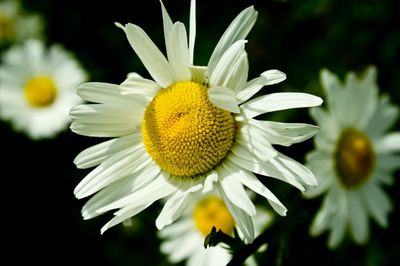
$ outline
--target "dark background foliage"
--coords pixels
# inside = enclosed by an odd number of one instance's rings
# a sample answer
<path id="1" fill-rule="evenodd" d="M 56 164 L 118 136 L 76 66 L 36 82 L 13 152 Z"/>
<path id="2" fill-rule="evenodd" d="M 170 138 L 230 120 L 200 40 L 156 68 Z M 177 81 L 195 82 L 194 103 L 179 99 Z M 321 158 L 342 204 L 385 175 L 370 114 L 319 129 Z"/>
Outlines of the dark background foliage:
<path id="1" fill-rule="evenodd" d="M 248 38 L 247 50 L 250 64 L 249 78 L 255 77 L 265 70 L 278 69 L 287 74 L 287 80 L 267 89 L 271 91 L 291 91 L 308 92 L 324 97 L 319 82 L 319 70 L 324 67 L 336 73 L 342 78 L 347 70 L 362 71 L 369 65 L 376 65 L 378 69 L 378 83 L 382 93 L 389 94 L 393 103 L 400 104 L 400 30 L 399 1 L 365 0 L 338 1 L 332 0 L 306 0 L 214 1 L 197 1 L 197 34 L 195 52 L 195 64 L 206 64 L 211 52 L 224 30 L 238 13 L 247 6 L 254 5 L 259 12 L 256 24 Z M 155 234 L 154 221 L 160 209 L 156 204 L 135 217 L 129 227 L 118 226 L 100 236 L 100 228 L 111 217 L 111 213 L 88 221 L 81 219 L 80 210 L 86 200 L 76 200 L 73 195 L 73 189 L 88 171 L 76 169 L 72 160 L 83 149 L 97 143 L 101 140 L 79 136 L 67 130 L 53 139 L 33 142 L 22 134 L 13 132 L 9 124 L 2 122 L 0 128 L 3 144 L 3 215 L 6 252 L 12 259 L 12 265 L 22 263 L 82 265 L 170 265 L 158 250 L 159 242 Z M 142 27 L 159 47 L 164 50 L 160 4 L 157 0 L 137 1 L 43 0 L 21 1 L 26 10 L 39 13 L 44 17 L 47 44 L 59 43 L 72 52 L 90 74 L 90 81 L 121 83 L 128 73 L 134 71 L 146 76 L 148 74 L 128 43 L 123 31 L 115 27 L 114 22 L 134 23 Z M 284 230 L 273 232 L 275 253 L 259 254 L 260 265 L 400 265 L 400 230 L 399 171 L 396 171 L 395 185 L 386 189 L 394 207 L 389 217 L 389 227 L 383 230 L 374 221 L 370 223 L 370 240 L 365 246 L 357 246 L 347 239 L 337 250 L 329 250 L 326 246 L 327 234 L 314 238 L 309 237 L 308 230 L 311 221 L 320 204 L 321 198 L 305 201 L 300 192 L 286 184 L 272 180 L 265 182 L 288 207 L 288 216 L 282 221 Z M 173 20 L 188 23 L 190 0 L 165 0 L 164 4 Z M 305 110 L 279 112 L 273 119 L 280 121 L 313 123 Z M 313 148 L 310 140 L 282 151 L 303 163 L 304 154 Z M 400 130 L 399 121 L 393 129 Z M 267 201 L 259 201 L 267 206 Z"/>

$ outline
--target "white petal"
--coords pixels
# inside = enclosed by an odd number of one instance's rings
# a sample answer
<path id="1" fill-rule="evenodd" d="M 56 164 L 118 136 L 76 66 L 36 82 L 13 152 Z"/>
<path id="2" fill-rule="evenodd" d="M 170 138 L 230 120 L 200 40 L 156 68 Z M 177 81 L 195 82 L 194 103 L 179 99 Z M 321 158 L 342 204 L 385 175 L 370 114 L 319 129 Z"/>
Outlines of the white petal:
<path id="1" fill-rule="evenodd" d="M 230 89 L 223 87 L 211 87 L 208 91 L 208 96 L 211 103 L 220 108 L 224 110 L 226 110 L 233 113 L 240 113 L 240 112 L 234 93 Z"/>
<path id="2" fill-rule="evenodd" d="M 161 88 L 160 87 L 157 83 L 152 80 L 146 79 L 140 76 L 139 74 L 135 73 L 131 73 L 127 75 L 129 76 L 128 77 L 120 86 L 122 95 L 128 95 L 130 94 L 141 95 L 153 98 L 158 92 Z"/>
<path id="3" fill-rule="evenodd" d="M 369 236 L 369 229 L 367 213 L 362 204 L 359 193 L 357 191 L 353 191 L 349 193 L 349 223 L 352 234 L 354 239 L 356 243 L 360 244 L 364 244 L 367 240 Z"/>
<path id="4" fill-rule="evenodd" d="M 379 184 L 380 182 L 383 186 L 384 185 L 390 186 L 394 184 L 394 177 L 392 173 L 393 172 L 389 172 L 383 171 L 380 169 L 376 168 L 375 172 L 372 178 L 371 179 L 375 181 L 375 180 L 379 180 Z M 399 162 L 400 160 L 400 156 L 399 156 L 396 161 Z"/>
<path id="5" fill-rule="evenodd" d="M 320 73 L 320 79 L 327 96 L 326 98 L 327 102 L 327 106 L 330 111 L 337 119 L 341 126 L 347 127 L 350 126 L 357 126 L 360 120 L 364 120 L 364 115 L 362 119 L 352 117 L 353 109 L 358 110 L 363 109 L 364 102 L 359 99 L 357 88 L 357 84 L 355 80 L 355 77 L 351 80 L 353 89 L 346 89 L 339 79 L 335 74 L 331 72 L 326 69 L 322 69 Z M 350 86 L 347 83 L 346 86 Z"/>
<path id="6" fill-rule="evenodd" d="M 143 144 L 139 144 L 122 150 L 104 161 L 87 175 L 75 188 L 74 193 L 77 198 L 83 198 L 96 192 L 111 183 L 137 171 L 148 165 L 151 160 L 151 158 L 145 151 Z"/>
<path id="7" fill-rule="evenodd" d="M 283 165 L 287 168 L 294 173 L 294 174 L 301 182 L 310 186 L 317 186 L 317 181 L 313 173 L 306 167 L 302 164 L 291 158 L 280 153 L 273 159 L 281 163 L 281 165 Z"/>
<path id="8" fill-rule="evenodd" d="M 386 135 L 376 143 L 375 147 L 377 153 L 390 153 L 400 151 L 400 132 L 393 132 Z"/>
<path id="9" fill-rule="evenodd" d="M 121 94 L 121 88 L 119 85 L 106 83 L 94 82 L 87 82 L 89 83 L 84 83 L 79 86 L 78 91 L 79 96 L 88 101 L 96 103 L 123 103 L 128 104 L 133 101 L 138 103 L 142 102 L 144 106 L 147 102 L 144 97 L 140 97 L 132 98 L 134 97 L 125 96 Z"/>
<path id="10" fill-rule="evenodd" d="M 263 131 L 256 127 L 252 126 L 248 124 L 241 124 L 236 139 L 237 143 L 247 148 L 250 152 L 255 154 L 260 160 L 264 162 L 269 160 L 277 155 L 277 151 L 273 148 L 268 138 L 263 132 Z"/>
<path id="11" fill-rule="evenodd" d="M 215 184 L 218 180 L 218 176 L 217 173 L 213 170 L 209 172 L 211 173 L 206 174 L 208 175 L 207 176 L 204 181 L 204 187 L 202 193 L 204 194 L 209 192 L 213 190 L 214 188 L 214 182 Z"/>
<path id="12" fill-rule="evenodd" d="M 169 176 L 169 174 L 165 172 L 161 172 L 153 181 L 142 188 L 134 192 L 129 195 L 111 203 L 99 209 L 98 212 L 106 212 L 113 209 L 122 208 L 126 206 L 138 206 L 152 202 L 168 196 L 176 191 L 181 181 L 182 180 L 175 180 Z"/>
<path id="13" fill-rule="evenodd" d="M 376 171 L 378 175 L 378 173 L 387 174 L 391 174 L 394 170 L 399 168 L 400 156 L 400 154 L 380 153 L 382 154 L 377 154 L 376 165 Z M 380 179 L 379 175 L 376 177 Z"/>
<path id="14" fill-rule="evenodd" d="M 125 178 L 118 180 L 111 184 L 106 187 L 88 200 L 85 204 L 82 209 L 82 215 L 85 220 L 94 218 L 102 214 L 95 211 L 100 207 L 106 205 L 124 196 L 129 193 L 132 188 L 132 183 L 133 179 L 130 177 L 125 177 Z"/>
<path id="15" fill-rule="evenodd" d="M 189 35 L 189 50 L 190 60 L 190 64 L 193 64 L 194 56 L 194 51 L 196 32 L 196 1 L 194 0 L 191 1 L 190 12 L 190 16 Z"/>
<path id="16" fill-rule="evenodd" d="M 191 73 L 188 67 L 191 64 L 187 41 L 186 29 L 183 23 L 178 22 L 172 27 L 169 39 L 169 44 L 167 47 L 167 52 L 169 61 L 174 73 L 175 81 L 187 81 L 191 79 Z"/>
<path id="17" fill-rule="evenodd" d="M 187 216 L 183 217 L 177 221 L 156 232 L 157 236 L 161 238 L 173 238 L 179 236 L 188 231 L 192 230 L 194 225 L 192 217 L 185 217 Z M 163 250 L 163 248 L 160 249 Z"/>
<path id="18" fill-rule="evenodd" d="M 222 163 L 221 167 L 218 167 L 217 170 L 219 178 L 219 182 L 220 186 L 224 191 L 229 200 L 238 207 L 245 211 L 248 215 L 252 216 L 256 214 L 255 206 L 254 205 L 243 187 L 242 183 L 238 180 L 240 180 L 239 173 L 232 171 L 229 167 Z"/>
<path id="19" fill-rule="evenodd" d="M 189 264 L 186 266 L 205 266 L 203 265 L 211 266 L 215 266 L 228 265 L 232 257 L 232 256 L 226 248 L 221 245 L 217 245 L 219 246 L 212 247 L 202 250 L 201 254 L 203 258 L 201 262 L 195 262 L 195 259 L 199 259 L 197 258 L 193 258 L 193 261 Z M 253 266 L 251 265 L 247 265 L 247 260 L 245 266 Z"/>
<path id="20" fill-rule="evenodd" d="M 317 236 L 319 235 L 329 228 L 332 218 L 336 211 L 336 209 L 330 200 L 329 199 L 333 198 L 329 195 L 332 193 L 328 193 L 326 197 L 324 199 L 323 203 L 321 207 L 314 218 L 310 228 L 310 234 L 313 236 Z"/>
<path id="21" fill-rule="evenodd" d="M 244 242 L 249 243 L 253 242 L 254 238 L 254 225 L 250 216 L 245 212 L 230 201 L 228 197 L 225 193 L 223 188 L 217 182 L 216 186 L 228 209 L 230 213 L 234 219 L 239 229 L 243 234 L 244 236 Z"/>
<path id="22" fill-rule="evenodd" d="M 385 228 L 388 226 L 388 214 L 392 209 L 392 204 L 389 199 L 387 195 L 383 192 L 381 188 L 374 184 L 368 183 L 362 191 L 363 200 L 364 200 L 366 207 L 371 215 L 379 225 Z"/>
<path id="23" fill-rule="evenodd" d="M 263 121 L 251 119 L 246 122 L 250 125 L 254 126 L 262 130 L 265 136 L 272 144 L 276 144 L 285 146 L 289 146 L 295 143 L 302 142 L 312 137 L 319 131 L 319 127 L 314 125 L 298 123 L 284 123 L 268 121 Z"/>
<path id="24" fill-rule="evenodd" d="M 286 74 L 278 70 L 268 70 L 264 72 L 260 75 L 260 76 L 248 82 L 241 91 L 240 90 L 236 96 L 236 97 L 239 103 L 240 104 L 246 101 L 252 97 L 254 95 L 263 87 L 268 85 L 272 85 L 280 82 L 286 79 Z"/>
<path id="25" fill-rule="evenodd" d="M 153 202 L 150 203 L 138 206 L 126 208 L 127 209 L 123 209 L 123 213 L 122 211 L 119 215 L 117 215 L 107 223 L 101 228 L 101 234 L 102 234 L 107 230 L 112 227 L 118 224 L 135 215 L 139 213 L 151 205 Z"/>
<path id="26" fill-rule="evenodd" d="M 173 22 L 170 17 L 162 1 L 160 0 L 160 1 L 162 12 L 163 23 L 164 35 L 165 44 L 168 50 L 170 35 L 170 33 L 173 26 Z"/>
<path id="27" fill-rule="evenodd" d="M 386 95 L 382 95 L 377 105 L 374 115 L 370 119 L 368 126 L 365 128 L 365 132 L 369 132 L 371 135 L 378 136 L 392 127 L 397 120 L 399 113 L 399 108 L 396 106 L 389 103 L 389 97 Z"/>
<path id="28" fill-rule="evenodd" d="M 336 141 L 337 137 L 341 132 L 342 128 L 340 123 L 335 116 L 319 107 L 317 107 L 309 110 L 310 115 L 316 122 L 320 127 L 320 133 L 315 136 L 315 140 L 317 145 L 322 144 L 319 148 L 323 148 L 327 150 L 331 150 L 334 149 L 333 145 L 336 145 Z"/>
<path id="29" fill-rule="evenodd" d="M 169 259 L 172 263 L 177 264 L 183 260 L 187 258 L 190 258 L 195 253 L 197 253 L 200 248 L 203 248 L 202 245 L 200 237 L 197 233 L 198 232 L 186 232 L 186 233 L 178 238 L 175 239 L 169 243 L 168 242 L 169 246 L 163 248 L 166 249 L 170 249 L 169 255 Z"/>
<path id="30" fill-rule="evenodd" d="M 336 212 L 333 216 L 330 222 L 332 227 L 328 240 L 328 246 L 331 248 L 336 248 L 340 244 L 343 239 L 345 235 L 349 217 L 349 213 L 348 206 L 349 208 L 348 197 L 347 192 L 337 189 L 336 197 L 332 199 L 332 203 L 336 205 Z"/>
<path id="31" fill-rule="evenodd" d="M 161 52 L 151 40 L 145 32 L 139 27 L 133 24 L 127 24 L 125 28 L 128 40 L 134 50 L 152 77 L 160 86 L 164 88 L 175 82 L 168 62 L 164 56 Z"/>
<path id="32" fill-rule="evenodd" d="M 166 238 L 162 243 L 160 247 L 161 251 L 166 254 L 170 256 L 176 251 L 178 245 L 183 242 L 188 238 L 196 239 L 195 235 L 199 237 L 199 235 L 195 227 L 192 217 L 185 217 L 166 227 L 161 230 L 157 231 L 158 236 L 162 238 Z"/>
<path id="33" fill-rule="evenodd" d="M 103 104 L 84 104 L 75 106 L 71 109 L 69 114 L 72 120 L 76 120 L 80 123 L 95 124 L 106 124 L 110 126 L 121 124 L 122 125 L 126 124 L 128 128 L 130 128 L 133 130 L 140 124 L 143 116 L 144 110 L 143 105 L 138 105 L 133 102 L 129 105 Z"/>
<path id="34" fill-rule="evenodd" d="M 225 51 L 216 65 L 212 72 L 210 70 L 210 77 L 209 82 L 211 87 L 216 86 L 221 86 L 229 88 L 236 92 L 239 89 L 243 88 L 247 81 L 248 70 L 248 66 L 247 55 L 244 49 L 245 47 L 246 40 L 239 40 L 233 44 Z"/>
<path id="35" fill-rule="evenodd" d="M 190 65 L 189 68 L 191 72 L 192 80 L 192 81 L 197 83 L 200 84 L 206 84 L 208 81 L 208 68 L 204 66 L 198 66 Z"/>
<path id="36" fill-rule="evenodd" d="M 255 234 L 258 235 L 262 233 L 265 229 L 269 227 L 274 220 L 275 218 L 275 213 L 270 210 L 270 209 L 263 205 L 256 205 L 256 209 L 257 213 L 254 217 L 252 217 L 254 224 L 255 230 Z M 260 251 L 265 250 L 263 246 L 262 246 L 257 250 Z"/>
<path id="37" fill-rule="evenodd" d="M 91 167 L 95 166 L 99 164 L 109 157 L 125 148 L 130 147 L 140 142 L 142 138 L 140 133 L 136 133 L 118 138 L 115 138 L 101 143 L 88 148 L 79 153 L 76 157 L 73 162 L 77 167 L 82 169 Z"/>
<path id="38" fill-rule="evenodd" d="M 232 22 L 226 30 L 220 39 L 213 52 L 210 58 L 208 65 L 211 73 L 212 73 L 216 65 L 219 61 L 223 53 L 234 43 L 239 40 L 244 40 L 254 25 L 256 21 L 258 12 L 257 13 L 252 5 L 241 12 Z"/>
<path id="39" fill-rule="evenodd" d="M 193 193 L 201 189 L 203 186 L 202 184 L 191 182 L 182 182 L 178 189 L 170 199 L 165 203 L 163 208 L 156 220 L 156 227 L 160 230 L 165 226 L 170 224 L 180 217 L 182 213 L 188 205 L 193 197 Z"/>
<path id="40" fill-rule="evenodd" d="M 225 82 L 227 86 L 236 92 L 242 90 L 245 86 L 247 82 L 249 70 L 249 66 L 247 54 L 248 53 L 244 52 L 242 53 L 241 53 L 237 60 L 232 64 L 231 69 L 228 73 L 227 77 L 226 78 L 226 82 Z"/>
<path id="41" fill-rule="evenodd" d="M 252 118 L 256 116 L 264 113 L 282 110 L 289 109 L 307 107 L 319 106 L 323 102 L 321 98 L 310 94 L 302 93 L 271 93 L 273 94 L 264 95 L 249 101 L 240 106 L 242 110 L 242 115 L 248 119 Z"/>
<path id="42" fill-rule="evenodd" d="M 347 107 L 341 109 L 344 117 L 341 117 L 346 125 L 349 124 L 357 128 L 363 129 L 367 126 L 375 112 L 378 104 L 378 88 L 376 82 L 376 69 L 373 67 L 369 67 L 361 80 L 357 79 L 356 75 L 352 72 L 348 72 L 345 83 L 346 88 L 343 92 L 345 100 L 341 103 Z"/>
<path id="43" fill-rule="evenodd" d="M 303 192 L 305 190 L 304 186 L 297 180 L 296 176 L 287 169 L 277 162 L 278 161 L 273 160 L 266 162 L 262 162 L 258 159 L 254 157 L 251 153 L 246 150 L 242 150 L 238 152 L 235 146 L 232 150 L 232 154 L 229 155 L 229 159 L 237 165 L 245 169 L 258 174 L 270 177 L 275 178 L 288 183 L 294 186 Z"/>
<path id="44" fill-rule="evenodd" d="M 270 70 L 268 70 L 262 73 L 261 76 L 265 78 L 267 83 L 264 85 L 271 85 L 279 83 L 285 80 L 286 78 L 286 74 L 281 71 L 274 69 Z"/>
<path id="45" fill-rule="evenodd" d="M 126 29 L 125 28 L 121 23 L 117 22 L 115 22 L 114 25 L 119 28 L 122 29 L 126 34 Z"/>
<path id="46" fill-rule="evenodd" d="M 341 82 L 335 74 L 326 69 L 322 69 L 320 72 L 320 81 L 327 95 L 334 95 L 334 93 L 332 93 L 332 90 L 337 90 L 341 88 L 342 86 Z M 330 103 L 332 101 L 328 101 L 330 105 Z"/>
<path id="47" fill-rule="evenodd" d="M 159 174 L 161 170 L 158 166 L 153 163 L 151 163 L 142 170 L 110 184 L 104 188 L 86 202 L 82 209 L 82 216 L 86 219 L 90 219 L 104 213 L 99 211 L 99 209 L 125 197 L 133 192 L 141 189 L 148 184 L 154 180 Z"/>
<path id="48" fill-rule="evenodd" d="M 96 123 L 85 123 L 78 121 L 72 121 L 70 128 L 74 133 L 86 136 L 95 137 L 119 137 L 132 134 L 138 131 L 138 126 L 133 123 L 129 124 L 125 123 L 121 124 L 121 123 L 117 124 L 117 123 L 112 124 Z"/>
<path id="49" fill-rule="evenodd" d="M 332 249 L 333 249 L 337 248 L 342 241 L 345 235 L 346 231 L 346 223 L 344 219 L 337 216 L 332 217 L 334 218 L 332 228 L 328 238 L 328 247 Z"/>
<path id="50" fill-rule="evenodd" d="M 230 168 L 229 170 L 238 174 L 234 175 L 240 180 L 240 182 L 258 194 L 266 198 L 277 213 L 283 216 L 286 216 L 287 209 L 272 192 L 259 181 L 253 174 L 238 167 L 227 160 L 226 166 Z"/>
<path id="51" fill-rule="evenodd" d="M 313 170 L 313 171 L 316 176 L 319 176 L 318 181 L 318 185 L 313 187 L 307 187 L 307 190 L 302 194 L 306 198 L 313 198 L 318 196 L 322 194 L 326 191 L 332 186 L 334 182 L 334 178 L 336 178 L 332 172 L 332 168 L 325 168 L 323 172 L 314 171 L 315 170 L 314 169 L 310 167 L 310 170 Z"/>

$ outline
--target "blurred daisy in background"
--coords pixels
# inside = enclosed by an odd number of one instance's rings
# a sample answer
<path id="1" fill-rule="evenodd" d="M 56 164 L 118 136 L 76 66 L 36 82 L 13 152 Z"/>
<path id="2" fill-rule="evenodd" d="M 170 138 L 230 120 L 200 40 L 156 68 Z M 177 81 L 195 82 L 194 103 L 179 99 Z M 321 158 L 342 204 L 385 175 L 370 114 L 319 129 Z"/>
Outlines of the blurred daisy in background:
<path id="1" fill-rule="evenodd" d="M 54 137 L 58 133 L 68 128 L 70 123 L 69 112 L 72 106 L 82 103 L 82 99 L 76 95 L 76 90 L 80 83 L 87 81 L 87 75 L 78 62 L 72 55 L 59 45 L 53 45 L 48 49 L 40 40 L 29 40 L 21 44 L 15 45 L 4 53 L 0 67 L 0 118 L 10 122 L 15 130 L 26 133 L 31 139 L 37 139 Z"/>
<path id="2" fill-rule="evenodd" d="M 377 69 L 371 65 L 366 71 L 363 77 L 359 78 L 352 72 L 347 74 L 344 84 L 340 82 L 337 76 L 327 70 L 322 70 L 320 75 L 322 86 L 326 94 L 327 102 L 326 109 L 316 108 L 311 110 L 311 115 L 322 129 L 314 139 L 316 148 L 306 156 L 307 166 L 315 173 L 318 180 L 318 187 L 310 189 L 304 195 L 311 198 L 326 194 L 321 207 L 314 220 L 311 227 L 311 234 L 315 236 L 319 235 L 325 231 L 330 230 L 328 246 L 334 248 L 340 244 L 348 230 L 351 234 L 352 238 L 359 245 L 367 242 L 369 235 L 369 215 L 381 226 L 385 228 L 388 224 L 388 214 L 392 208 L 392 204 L 383 189 L 383 185 L 391 185 L 393 181 L 392 172 L 400 166 L 400 132 L 386 133 L 394 124 L 398 116 L 398 108 L 389 103 L 389 98 L 385 96 L 379 97 L 377 83 Z"/>
<path id="3" fill-rule="evenodd" d="M 82 212 L 84 218 L 89 219 L 114 209 L 120 209 L 114 213 L 115 217 L 102 228 L 102 232 L 145 209 L 160 198 L 169 197 L 156 221 L 158 230 L 176 220 L 190 202 L 194 192 L 215 185 L 247 243 L 254 240 L 254 230 L 252 218 L 256 213 L 256 208 L 245 190 L 244 186 L 266 198 L 277 213 L 285 216 L 287 210 L 274 194 L 253 173 L 280 179 L 304 191 L 304 185 L 316 186 L 314 174 L 301 164 L 277 151 L 272 145 L 276 144 L 288 146 L 309 139 L 317 132 L 318 127 L 306 124 L 290 124 L 258 120 L 253 118 L 264 113 L 288 109 L 317 106 L 322 103 L 321 98 L 306 93 L 273 93 L 250 100 L 262 87 L 280 82 L 286 78 L 285 74 L 277 70 L 264 71 L 259 77 L 247 81 L 249 68 L 244 39 L 255 23 L 258 14 L 252 6 L 242 11 L 229 26 L 214 49 L 207 66 L 193 66 L 193 56 L 195 36 L 195 0 L 191 4 L 189 35 L 181 22 L 173 23 L 161 2 L 167 58 L 161 52 L 142 29 L 134 24 L 118 25 L 124 30 L 132 47 L 154 80 L 146 79 L 133 72 L 121 85 L 94 82 L 81 85 L 78 92 L 82 98 L 95 104 L 85 104 L 74 107 L 70 113 L 73 120 L 71 130 L 78 134 L 93 137 L 108 137 L 112 139 L 82 151 L 74 161 L 78 168 L 97 167 L 78 184 L 74 192 L 77 198 L 82 198 L 98 193 L 84 205 Z"/>
<path id="4" fill-rule="evenodd" d="M 223 243 L 213 247 L 204 247 L 205 238 L 211 231 L 213 227 L 233 237 L 234 233 L 235 222 L 229 211 L 217 191 L 204 194 L 197 193 L 190 205 L 185 211 L 180 219 L 174 223 L 157 232 L 161 242 L 160 248 L 161 252 L 167 255 L 170 262 L 174 263 L 178 263 L 185 260 L 187 265 L 192 266 L 224 266 L 231 260 L 232 256 L 228 246 Z M 256 235 L 260 234 L 263 230 L 267 228 L 273 218 L 272 213 L 256 205 L 257 213 L 253 219 Z M 245 265 L 257 265 L 254 256 L 248 258 Z M 243 235 L 239 229 L 238 234 Z"/>
<path id="5" fill-rule="evenodd" d="M 17 42 L 32 38 L 37 38 L 39 39 L 43 37 L 44 22 L 41 16 L 37 14 L 31 13 L 24 11 L 19 1 L 13 0 L 6 0 L 4 1 L 0 1 L 0 47 Z"/>

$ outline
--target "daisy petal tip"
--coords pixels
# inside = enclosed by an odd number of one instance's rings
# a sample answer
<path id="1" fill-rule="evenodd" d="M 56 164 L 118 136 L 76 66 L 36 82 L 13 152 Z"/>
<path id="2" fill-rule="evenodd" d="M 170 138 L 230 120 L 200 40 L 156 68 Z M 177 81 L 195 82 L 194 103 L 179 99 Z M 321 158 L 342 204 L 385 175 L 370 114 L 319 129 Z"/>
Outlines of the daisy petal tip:
<path id="1" fill-rule="evenodd" d="M 167 225 L 165 221 L 163 222 L 158 219 L 156 219 L 156 223 L 154 224 L 156 224 L 156 228 L 159 230 L 161 230 Z"/>
<path id="2" fill-rule="evenodd" d="M 100 234 L 103 235 L 105 231 L 109 229 L 107 225 L 106 225 L 102 227 L 100 231 Z"/>
<path id="3" fill-rule="evenodd" d="M 86 212 L 83 212 L 82 214 L 83 220 L 88 220 L 94 218 Z"/>
<path id="4" fill-rule="evenodd" d="M 258 15 L 258 11 L 255 9 L 254 5 L 252 5 L 248 7 L 247 10 L 248 12 L 252 13 L 253 16 L 257 16 Z"/>
<path id="5" fill-rule="evenodd" d="M 79 196 L 79 189 L 76 187 L 73 192 L 74 196 L 78 199 L 79 199 L 78 194 Z"/>
<path id="6" fill-rule="evenodd" d="M 321 106 L 323 102 L 324 102 L 322 98 L 311 94 L 309 94 L 309 98 L 308 107 L 316 107 Z"/>
<path id="7" fill-rule="evenodd" d="M 162 229 L 169 224 L 172 223 L 171 219 L 161 219 L 161 215 L 159 215 L 156 219 L 155 224 L 157 229 L 160 230 Z"/>
<path id="8" fill-rule="evenodd" d="M 125 31 L 125 27 L 120 23 L 118 22 L 114 22 L 114 25 L 119 28 L 123 30 L 124 31 Z"/>
<path id="9" fill-rule="evenodd" d="M 88 194 L 81 190 L 83 189 L 79 188 L 77 190 L 77 187 L 74 191 L 74 194 L 77 199 L 82 199 L 88 196 L 90 195 Z"/>
<path id="10" fill-rule="evenodd" d="M 271 85 L 279 83 L 285 80 L 286 80 L 287 77 L 285 73 L 279 70 L 273 69 L 272 70 L 268 70 L 262 73 L 261 76 L 267 80 L 268 85 Z"/>
<path id="11" fill-rule="evenodd" d="M 75 193 L 75 197 L 78 199 L 82 199 L 85 197 L 83 196 L 79 193 Z"/>
<path id="12" fill-rule="evenodd" d="M 326 68 L 322 68 L 320 72 L 321 77 L 325 78 L 330 76 L 334 74 L 331 72 Z"/>

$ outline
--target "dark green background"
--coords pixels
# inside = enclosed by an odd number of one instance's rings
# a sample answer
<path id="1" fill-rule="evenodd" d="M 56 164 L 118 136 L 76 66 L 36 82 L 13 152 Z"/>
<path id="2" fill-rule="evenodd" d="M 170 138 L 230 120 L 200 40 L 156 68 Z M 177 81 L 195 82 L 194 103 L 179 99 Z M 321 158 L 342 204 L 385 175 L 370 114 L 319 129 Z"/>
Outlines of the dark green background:
<path id="1" fill-rule="evenodd" d="M 376 0 L 356 1 L 313 0 L 259 1 L 207 0 L 197 2 L 197 34 L 195 52 L 195 64 L 206 64 L 214 46 L 225 29 L 238 13 L 251 4 L 259 11 L 258 20 L 248 38 L 247 50 L 250 64 L 249 78 L 255 77 L 265 70 L 278 69 L 287 74 L 287 80 L 266 90 L 273 91 L 294 91 L 307 92 L 324 97 L 319 84 L 319 70 L 325 67 L 338 74 L 342 79 L 347 70 L 362 71 L 369 65 L 376 65 L 378 69 L 378 83 L 382 93 L 390 94 L 393 103 L 400 104 L 400 18 L 400 2 Z M 100 236 L 100 228 L 111 216 L 111 212 L 90 221 L 82 221 L 80 210 L 86 200 L 74 199 L 73 189 L 88 171 L 76 169 L 72 162 L 75 156 L 86 147 L 98 143 L 101 139 L 79 136 L 67 130 L 53 139 L 33 142 L 22 134 L 14 133 L 8 123 L 0 122 L 0 132 L 3 142 L 3 165 L 2 182 L 4 235 L 5 253 L 11 257 L 14 265 L 22 263 L 61 265 L 169 265 L 158 249 L 159 242 L 155 235 L 154 221 L 160 206 L 156 204 L 138 216 L 132 228 L 115 227 Z M 160 4 L 158 0 L 134 1 L 80 1 L 24 0 L 23 4 L 27 10 L 43 15 L 46 25 L 45 32 L 47 44 L 59 43 L 75 54 L 90 75 L 90 81 L 121 83 L 128 72 L 137 71 L 144 76 L 148 74 L 131 48 L 122 30 L 114 26 L 114 22 L 134 23 L 142 27 L 159 47 L 164 50 Z M 346 239 L 335 252 L 326 248 L 326 234 L 316 238 L 308 237 L 308 228 L 312 218 L 319 207 L 321 198 L 305 201 L 298 190 L 282 182 L 271 180 L 265 182 L 290 210 L 284 221 L 293 229 L 272 233 L 279 239 L 277 259 L 266 254 L 260 256 L 260 265 L 400 265 L 400 230 L 399 171 L 396 171 L 395 185 L 386 189 L 394 207 L 389 217 L 389 228 L 384 230 L 371 221 L 371 237 L 369 243 L 360 247 Z M 189 0 L 165 0 L 164 3 L 172 19 L 182 21 L 187 25 L 189 14 Z M 280 112 L 272 118 L 280 121 L 313 123 L 306 110 Z M 303 163 L 304 154 L 313 148 L 310 140 L 282 151 Z M 400 130 L 398 121 L 393 129 Z M 267 201 L 259 201 L 267 206 Z"/>

